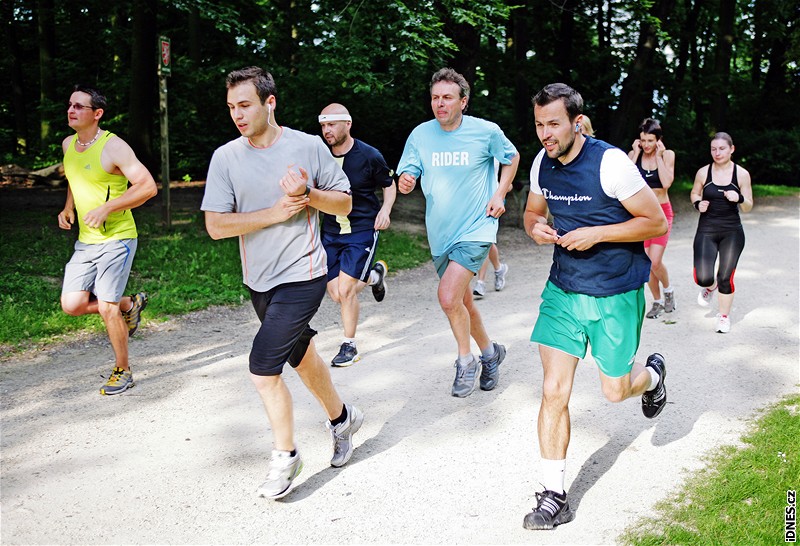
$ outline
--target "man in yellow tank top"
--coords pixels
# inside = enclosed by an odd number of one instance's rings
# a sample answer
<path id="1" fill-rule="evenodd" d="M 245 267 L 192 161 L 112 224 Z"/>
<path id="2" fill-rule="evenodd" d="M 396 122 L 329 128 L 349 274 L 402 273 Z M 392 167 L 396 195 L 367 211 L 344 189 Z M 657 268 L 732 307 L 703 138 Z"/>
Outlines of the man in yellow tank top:
<path id="1" fill-rule="evenodd" d="M 106 99 L 96 88 L 76 84 L 67 105 L 68 123 L 77 133 L 64 139 L 63 144 L 65 173 L 69 182 L 65 206 L 58 216 L 59 227 L 69 231 L 77 219 L 79 226 L 79 235 L 72 258 L 66 266 L 61 298 L 62 309 L 69 315 L 76 316 L 93 313 L 100 314 L 105 324 L 115 356 L 115 366 L 107 382 L 100 390 L 101 394 L 111 395 L 123 392 L 134 385 L 128 359 L 128 338 L 138 327 L 142 311 L 148 302 L 144 292 L 128 296 L 123 295 L 137 246 L 137 233 L 131 210 L 143 204 L 158 192 L 153 177 L 124 140 L 98 126 L 106 107 Z"/>

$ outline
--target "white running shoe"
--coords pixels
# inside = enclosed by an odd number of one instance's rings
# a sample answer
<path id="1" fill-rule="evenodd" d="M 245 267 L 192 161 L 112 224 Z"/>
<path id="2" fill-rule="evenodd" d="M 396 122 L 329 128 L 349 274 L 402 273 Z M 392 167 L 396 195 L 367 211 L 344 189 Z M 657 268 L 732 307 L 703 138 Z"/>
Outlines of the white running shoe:
<path id="1" fill-rule="evenodd" d="M 707 307 L 710 305 L 713 293 L 716 289 L 701 288 L 697 298 L 697 304 L 703 307 Z"/>
<path id="2" fill-rule="evenodd" d="M 289 492 L 295 479 L 299 474 L 303 467 L 302 460 L 297 452 L 293 458 L 288 451 L 273 450 L 268 473 L 266 480 L 258 489 L 258 496 L 274 499 L 278 499 L 286 496 Z"/>
<path id="3" fill-rule="evenodd" d="M 495 271 L 495 291 L 502 291 L 506 284 L 506 276 L 508 272 L 508 267 L 506 263 L 502 263 L 497 271 Z"/>
<path id="4" fill-rule="evenodd" d="M 477 280 L 474 287 L 473 292 L 474 299 L 482 299 L 485 294 L 485 285 L 484 281 Z"/>
<path id="5" fill-rule="evenodd" d="M 728 315 L 717 314 L 716 317 L 717 321 L 716 326 L 716 332 L 721 333 L 729 333 L 731 328 L 730 319 Z"/>

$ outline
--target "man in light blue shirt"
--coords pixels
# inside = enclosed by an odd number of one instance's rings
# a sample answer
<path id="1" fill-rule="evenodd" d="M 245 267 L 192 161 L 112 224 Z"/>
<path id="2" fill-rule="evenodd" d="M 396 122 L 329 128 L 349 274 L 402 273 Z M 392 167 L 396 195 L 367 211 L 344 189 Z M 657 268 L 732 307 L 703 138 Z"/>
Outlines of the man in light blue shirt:
<path id="1" fill-rule="evenodd" d="M 499 217 L 505 212 L 504 199 L 511 187 L 519 162 L 519 153 L 496 124 L 464 114 L 469 100 L 470 86 L 462 75 L 449 67 L 434 73 L 430 84 L 431 106 L 435 118 L 416 127 L 408 138 L 398 168 L 398 189 L 405 194 L 412 192 L 419 178 L 426 201 L 426 227 L 433 260 L 440 279 L 438 297 L 440 305 L 447 316 L 458 347 L 457 371 L 452 391 L 454 397 L 467 397 L 473 392 L 478 381 L 482 390 L 491 390 L 496 387 L 499 377 L 499 366 L 505 357 L 505 347 L 490 340 L 469 288 L 470 280 L 480 268 L 496 238 Z M 477 360 L 471 352 L 470 335 L 481 350 L 481 357 Z M 501 164 L 500 183 L 495 180 L 495 159 Z"/>

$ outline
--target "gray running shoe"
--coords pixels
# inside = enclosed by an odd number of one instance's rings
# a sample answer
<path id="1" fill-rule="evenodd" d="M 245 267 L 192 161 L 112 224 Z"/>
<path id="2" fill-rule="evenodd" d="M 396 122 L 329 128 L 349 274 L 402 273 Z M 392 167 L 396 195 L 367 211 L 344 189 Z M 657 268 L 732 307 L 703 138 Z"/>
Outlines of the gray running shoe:
<path id="1" fill-rule="evenodd" d="M 333 367 L 347 367 L 360 360 L 360 357 L 355 344 L 348 342 L 343 342 L 337 355 L 333 358 L 331 363 Z"/>
<path id="2" fill-rule="evenodd" d="M 506 284 L 506 277 L 509 267 L 504 262 L 496 272 L 495 270 L 495 291 L 502 291 Z"/>
<path id="3" fill-rule="evenodd" d="M 134 386 L 135 384 L 132 377 L 132 372 L 118 367 L 115 367 L 105 385 L 100 390 L 101 395 L 113 395 L 121 393 Z"/>
<path id="4" fill-rule="evenodd" d="M 550 490 L 546 490 L 542 493 L 536 492 L 537 506 L 530 513 L 525 516 L 523 524 L 525 529 L 534 530 L 552 530 L 558 525 L 570 522 L 574 519 L 575 515 L 571 510 L 568 503 L 566 493 L 558 494 Z"/>
<path id="5" fill-rule="evenodd" d="M 386 262 L 382 260 L 379 260 L 374 264 L 372 269 L 378 273 L 379 277 L 379 281 L 371 286 L 374 299 L 378 302 L 382 302 L 385 297 L 387 290 L 385 279 L 388 272 L 388 266 Z"/>
<path id="6" fill-rule="evenodd" d="M 481 362 L 472 355 L 472 362 L 466 365 L 459 364 L 458 359 L 454 362 L 457 369 L 455 379 L 452 388 L 452 396 L 463 398 L 469 396 L 475 389 L 478 384 L 478 377 L 481 372 Z"/>
<path id="7" fill-rule="evenodd" d="M 482 369 L 480 377 L 480 389 L 486 391 L 490 391 L 496 387 L 499 379 L 499 366 L 503 361 L 506 355 L 506 350 L 504 346 L 492 341 L 494 348 L 494 352 L 491 358 L 485 359 L 481 355 L 480 360 L 482 365 Z"/>
<path id="8" fill-rule="evenodd" d="M 340 467 L 346 464 L 350 459 L 354 449 L 352 441 L 352 437 L 360 428 L 363 422 L 364 416 L 361 410 L 354 406 L 346 406 L 348 415 L 346 421 L 338 425 L 334 426 L 327 420 L 326 427 L 330 430 L 333 442 L 333 455 L 330 464 L 335 467 Z"/>
<path id="9" fill-rule="evenodd" d="M 298 452 L 293 458 L 288 451 L 283 451 L 273 450 L 270 462 L 270 466 L 266 480 L 258 489 L 258 496 L 274 499 L 282 498 L 288 494 L 294 480 L 300 473 L 303 467 L 303 462 Z"/>
<path id="10" fill-rule="evenodd" d="M 664 292 L 665 300 L 664 309 L 666 313 L 670 313 L 676 310 L 676 304 L 675 300 L 674 291 Z"/>
<path id="11" fill-rule="evenodd" d="M 473 295 L 474 299 L 482 299 L 485 294 L 485 285 L 484 281 L 476 280 L 473 291 Z"/>
<path id="12" fill-rule="evenodd" d="M 143 292 L 139 292 L 141 293 L 130 295 L 132 303 L 131 309 L 127 311 L 120 311 L 125 321 L 128 328 L 128 334 L 130 338 L 137 330 L 141 320 L 141 315 L 148 303 L 148 295 Z"/>
<path id="13" fill-rule="evenodd" d="M 647 312 L 645 316 L 649 319 L 656 319 L 664 312 L 665 308 L 663 305 L 657 302 L 654 302 L 650 311 Z"/>

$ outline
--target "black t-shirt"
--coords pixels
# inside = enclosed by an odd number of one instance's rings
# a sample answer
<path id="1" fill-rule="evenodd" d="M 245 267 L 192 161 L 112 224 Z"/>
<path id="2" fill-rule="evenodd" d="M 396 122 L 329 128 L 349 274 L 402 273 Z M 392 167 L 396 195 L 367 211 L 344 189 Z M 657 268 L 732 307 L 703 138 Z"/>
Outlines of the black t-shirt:
<path id="1" fill-rule="evenodd" d="M 352 195 L 352 210 L 346 217 L 326 214 L 323 220 L 323 232 L 335 234 L 345 234 L 374 229 L 374 221 L 382 205 L 375 192 L 379 188 L 389 187 L 393 182 L 393 172 L 388 166 L 382 154 L 375 148 L 355 138 L 353 146 L 344 156 L 333 156 L 336 160 L 341 162 L 342 167 L 350 182 Z"/>

